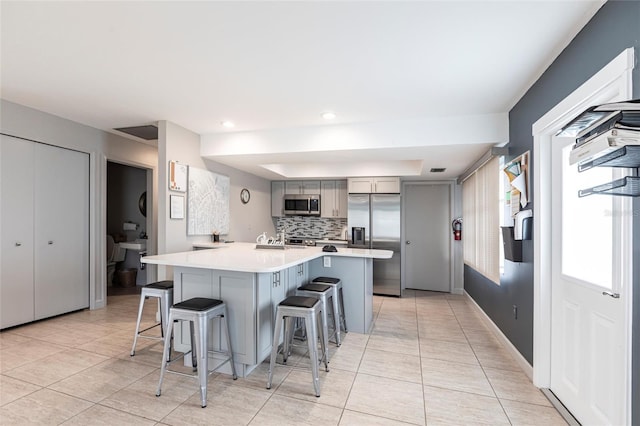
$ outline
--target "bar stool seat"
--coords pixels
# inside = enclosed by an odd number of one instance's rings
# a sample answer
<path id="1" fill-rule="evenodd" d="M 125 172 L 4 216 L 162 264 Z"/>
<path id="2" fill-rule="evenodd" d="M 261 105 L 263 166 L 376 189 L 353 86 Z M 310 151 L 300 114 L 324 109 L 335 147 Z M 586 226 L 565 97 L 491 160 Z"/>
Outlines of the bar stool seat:
<path id="1" fill-rule="evenodd" d="M 170 363 L 182 358 L 184 354 L 172 360 L 169 360 L 169 351 L 173 330 L 173 326 L 165 336 L 163 357 L 156 396 L 160 396 L 165 372 L 189 376 L 193 377 L 197 376 L 199 384 L 201 397 L 201 407 L 207 407 L 207 380 L 208 376 L 219 369 L 229 361 L 233 379 L 237 379 L 229 330 L 229 325 L 226 305 L 222 300 L 198 297 L 183 301 L 172 306 L 169 311 L 168 323 L 172 324 L 178 321 L 189 321 L 191 338 L 191 351 L 193 368 L 197 370 L 197 374 L 193 375 L 169 370 L 168 367 Z M 217 318 L 225 321 L 225 325 L 220 327 L 224 332 L 226 338 L 227 350 L 223 352 L 219 351 L 209 350 L 208 341 L 210 320 Z M 213 370 L 208 370 L 208 353 L 224 353 L 227 357 Z"/>
<path id="2" fill-rule="evenodd" d="M 267 385 L 267 389 L 271 389 L 274 368 L 277 356 L 280 351 L 279 344 L 283 323 L 284 322 L 283 348 L 282 351 L 285 362 L 289 354 L 290 347 L 293 337 L 293 319 L 298 318 L 303 319 L 305 324 L 309 354 L 312 366 L 312 376 L 314 389 L 316 397 L 320 396 L 319 374 L 318 365 L 320 361 L 324 361 L 325 371 L 329 371 L 327 353 L 323 333 L 323 329 L 318 322 L 318 316 L 321 315 L 322 303 L 317 297 L 297 296 L 289 296 L 279 303 L 276 310 L 276 320 L 270 360 Z M 322 356 L 319 361 L 317 347 L 318 337 L 320 337 Z"/>
<path id="3" fill-rule="evenodd" d="M 338 293 L 337 294 L 337 299 L 338 300 L 334 299 L 334 311 L 336 307 L 338 307 L 341 324 L 341 332 L 347 333 L 348 332 L 345 314 L 344 303 L 343 288 L 342 281 L 338 278 L 329 277 L 325 277 L 321 276 L 316 278 L 312 280 L 312 283 L 321 283 L 333 286 L 336 291 L 334 294 Z"/>
<path id="4" fill-rule="evenodd" d="M 136 326 L 133 343 L 130 355 L 134 356 L 137 343 L 138 337 L 157 340 L 163 340 L 166 333 L 168 315 L 169 309 L 173 303 L 173 281 L 167 280 L 149 284 L 143 287 L 141 291 L 140 301 Z M 140 327 L 145 301 L 150 297 L 154 297 L 158 299 L 160 315 L 160 322 L 141 331 Z M 145 335 L 143 333 L 158 326 L 161 326 L 161 337 Z"/>
<path id="5" fill-rule="evenodd" d="M 310 283 L 300 286 L 296 291 L 296 295 L 315 297 L 321 300 L 322 306 L 322 322 L 325 344 L 328 348 L 328 342 L 331 337 L 335 335 L 337 347 L 341 345 L 340 324 L 336 317 L 338 312 L 336 300 L 337 302 L 336 292 L 333 286 L 327 284 L 315 283 Z M 328 307 L 331 306 L 332 311 L 333 327 L 334 332 L 333 335 L 329 337 L 328 326 Z M 328 299 L 331 298 L 331 305 Z"/>

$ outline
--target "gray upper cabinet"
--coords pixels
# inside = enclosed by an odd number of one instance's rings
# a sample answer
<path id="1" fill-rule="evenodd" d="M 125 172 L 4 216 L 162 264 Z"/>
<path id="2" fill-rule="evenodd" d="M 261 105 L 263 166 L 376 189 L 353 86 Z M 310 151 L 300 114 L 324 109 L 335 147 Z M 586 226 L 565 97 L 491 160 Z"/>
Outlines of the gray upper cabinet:
<path id="1" fill-rule="evenodd" d="M 331 218 L 347 218 L 347 214 L 348 210 L 347 205 L 348 201 L 347 182 L 346 180 L 340 180 L 336 181 L 321 181 L 321 216 Z"/>
<path id="2" fill-rule="evenodd" d="M 400 193 L 400 177 L 360 177 L 356 178 L 348 178 L 348 193 Z"/>
<path id="3" fill-rule="evenodd" d="M 272 214 L 271 212 L 272 217 L 280 217 L 284 216 L 284 203 L 283 199 L 285 194 L 285 181 L 271 181 L 271 194 Z"/>
<path id="4" fill-rule="evenodd" d="M 320 194 L 320 181 L 308 181 L 285 181 L 285 194 Z"/>
<path id="5" fill-rule="evenodd" d="M 285 194 L 312 194 L 314 195 L 321 194 L 321 182 L 317 180 L 312 180 L 308 181 L 271 181 L 271 205 L 272 203 L 271 213 L 272 217 L 284 217 L 284 203 L 283 199 Z"/>

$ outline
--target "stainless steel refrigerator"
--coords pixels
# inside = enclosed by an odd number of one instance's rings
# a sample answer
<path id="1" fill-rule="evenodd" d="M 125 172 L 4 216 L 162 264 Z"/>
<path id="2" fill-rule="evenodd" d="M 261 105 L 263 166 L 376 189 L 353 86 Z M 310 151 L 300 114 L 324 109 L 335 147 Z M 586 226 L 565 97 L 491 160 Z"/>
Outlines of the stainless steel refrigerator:
<path id="1" fill-rule="evenodd" d="M 348 200 L 348 231 L 351 237 L 350 246 L 363 248 L 393 250 L 393 257 L 389 259 L 373 259 L 373 293 L 379 295 L 401 296 L 400 270 L 401 260 L 400 246 L 401 234 L 400 195 L 392 194 L 350 194 Z M 364 227 L 363 237 L 358 240 L 357 236 L 362 233 Z"/>

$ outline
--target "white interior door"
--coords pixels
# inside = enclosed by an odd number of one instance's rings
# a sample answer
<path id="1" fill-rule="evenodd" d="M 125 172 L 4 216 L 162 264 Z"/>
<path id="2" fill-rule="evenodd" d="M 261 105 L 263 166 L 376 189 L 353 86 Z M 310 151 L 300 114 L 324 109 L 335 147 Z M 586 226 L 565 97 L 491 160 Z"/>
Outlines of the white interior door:
<path id="1" fill-rule="evenodd" d="M 407 184 L 404 189 L 405 235 L 404 255 L 405 259 L 405 276 L 406 288 L 434 291 L 450 292 L 451 286 L 451 239 L 450 186 L 441 184 L 426 185 L 422 184 L 416 185 Z"/>
<path id="2" fill-rule="evenodd" d="M 555 138 L 552 145 L 552 211 L 551 356 L 551 390 L 582 424 L 624 424 L 626 386 L 629 379 L 624 305 L 627 294 L 625 284 L 628 279 L 624 260 L 628 250 L 625 240 L 625 212 L 631 211 L 628 198 L 605 195 L 593 195 L 579 199 L 577 191 L 610 181 L 618 171 L 604 167 L 578 173 L 576 165 L 570 166 L 568 158 L 573 140 L 569 138 Z"/>
<path id="3" fill-rule="evenodd" d="M 35 216 L 34 220 L 35 238 L 35 319 L 44 318 L 66 312 L 89 307 L 89 156 L 83 153 L 42 144 L 35 144 Z"/>
<path id="4" fill-rule="evenodd" d="M 33 198 L 34 146 L 32 142 L 0 134 L 0 196 L 2 201 L 0 207 L 0 328 L 9 327 L 34 320 L 34 278 L 33 274 L 34 250 L 33 212 L 34 202 Z"/>

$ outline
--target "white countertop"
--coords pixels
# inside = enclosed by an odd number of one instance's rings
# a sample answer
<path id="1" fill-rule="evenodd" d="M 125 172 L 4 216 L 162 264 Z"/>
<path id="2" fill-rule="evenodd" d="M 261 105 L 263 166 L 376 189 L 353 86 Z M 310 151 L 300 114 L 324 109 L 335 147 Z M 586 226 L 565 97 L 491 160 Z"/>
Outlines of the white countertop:
<path id="1" fill-rule="evenodd" d="M 211 250 L 201 250 L 150 256 L 146 256 L 141 259 L 143 263 L 173 266 L 223 270 L 256 273 L 273 272 L 285 269 L 327 255 L 333 256 L 367 258 L 386 259 L 392 258 L 393 252 L 388 250 L 375 250 L 337 247 L 337 252 L 322 252 L 322 247 L 289 247 L 283 250 L 273 249 L 255 249 L 256 243 L 202 243 L 212 245 Z M 197 247 L 208 247 L 202 244 Z"/>
<path id="2" fill-rule="evenodd" d="M 193 247 L 196 248 L 209 248 L 211 249 L 216 248 L 220 248 L 229 246 L 229 244 L 233 244 L 234 243 L 214 242 L 201 242 L 199 243 L 193 243 Z"/>

